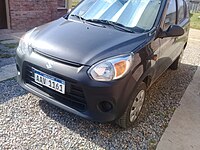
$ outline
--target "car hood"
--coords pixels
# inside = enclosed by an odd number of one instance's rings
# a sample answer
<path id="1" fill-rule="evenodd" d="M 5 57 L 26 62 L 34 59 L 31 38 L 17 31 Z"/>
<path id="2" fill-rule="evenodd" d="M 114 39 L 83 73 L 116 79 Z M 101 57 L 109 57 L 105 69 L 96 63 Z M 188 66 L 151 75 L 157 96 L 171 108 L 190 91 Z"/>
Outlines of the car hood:
<path id="1" fill-rule="evenodd" d="M 114 56 L 125 54 L 132 52 L 143 43 L 145 42 L 146 36 L 145 34 L 141 34 L 131 33 L 126 32 L 117 30 L 111 27 L 103 27 L 103 26 L 75 21 L 71 21 L 61 18 L 57 20 L 44 25 L 37 28 L 33 31 L 30 38 L 32 42 L 31 41 L 31 45 L 35 51 L 39 52 L 46 55 L 57 58 L 58 59 L 84 65 L 91 65 L 100 60 Z"/>

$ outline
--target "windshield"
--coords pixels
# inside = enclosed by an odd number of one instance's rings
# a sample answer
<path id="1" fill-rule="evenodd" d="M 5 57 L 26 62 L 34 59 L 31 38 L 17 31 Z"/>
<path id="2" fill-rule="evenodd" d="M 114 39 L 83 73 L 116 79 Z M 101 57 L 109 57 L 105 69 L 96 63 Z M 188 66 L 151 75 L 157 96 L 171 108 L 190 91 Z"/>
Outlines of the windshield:
<path id="1" fill-rule="evenodd" d="M 158 13 L 161 4 L 161 0 L 84 0 L 81 4 L 76 7 L 69 16 L 69 19 L 74 19 L 71 17 L 75 15 L 87 20 L 105 20 L 115 22 L 123 25 L 123 26 L 131 28 L 136 27 L 140 28 L 144 30 L 149 30 L 152 28 Z"/>

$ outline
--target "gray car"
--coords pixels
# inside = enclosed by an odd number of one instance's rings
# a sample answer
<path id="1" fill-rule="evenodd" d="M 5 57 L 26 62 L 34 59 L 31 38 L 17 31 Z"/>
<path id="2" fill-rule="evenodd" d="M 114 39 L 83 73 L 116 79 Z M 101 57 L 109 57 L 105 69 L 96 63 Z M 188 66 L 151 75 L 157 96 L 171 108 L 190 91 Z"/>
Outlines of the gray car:
<path id="1" fill-rule="evenodd" d="M 49 102 L 79 116 L 100 122 L 107 122 L 114 121 L 122 127 L 126 128 L 132 125 L 139 115 L 145 99 L 147 89 L 152 85 L 167 68 L 177 69 L 182 54 L 187 44 L 189 25 L 189 14 L 185 0 L 84 0 L 75 8 L 63 17 L 59 19 L 31 30 L 23 36 L 17 49 L 17 66 L 18 74 L 17 78 L 20 85 L 29 91 Z"/>

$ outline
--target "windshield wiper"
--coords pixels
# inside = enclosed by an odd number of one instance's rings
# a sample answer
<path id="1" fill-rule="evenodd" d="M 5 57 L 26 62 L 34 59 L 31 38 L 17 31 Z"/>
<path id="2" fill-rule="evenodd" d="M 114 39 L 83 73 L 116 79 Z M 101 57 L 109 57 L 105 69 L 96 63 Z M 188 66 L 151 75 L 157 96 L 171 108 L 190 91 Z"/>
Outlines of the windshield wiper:
<path id="1" fill-rule="evenodd" d="M 111 21 L 106 20 L 94 19 L 88 19 L 85 21 L 92 22 L 99 23 L 107 25 L 110 25 L 114 27 L 115 29 L 122 30 L 124 31 L 133 33 L 134 31 L 131 29 L 119 23 Z"/>
<path id="2" fill-rule="evenodd" d="M 89 21 L 86 19 L 78 15 L 72 14 L 71 16 L 78 18 L 78 19 L 84 23 L 89 23 L 89 24 L 102 27 L 106 27 L 104 26 L 103 26 L 94 22 L 90 21 L 89 19 Z M 87 21 L 88 21 L 89 22 L 87 22 Z"/>
<path id="3" fill-rule="evenodd" d="M 79 19 L 79 20 L 83 22 L 87 20 L 86 19 L 78 15 L 72 14 L 70 15 Z"/>
<path id="4" fill-rule="evenodd" d="M 124 31 L 133 33 L 134 31 L 127 27 L 119 23 L 114 22 L 106 20 L 94 19 L 86 19 L 78 15 L 72 14 L 70 15 L 77 18 L 84 23 L 88 22 L 97 23 L 98 23 L 106 25 L 110 25 L 114 27 L 115 29 L 119 30 L 123 30 Z"/>

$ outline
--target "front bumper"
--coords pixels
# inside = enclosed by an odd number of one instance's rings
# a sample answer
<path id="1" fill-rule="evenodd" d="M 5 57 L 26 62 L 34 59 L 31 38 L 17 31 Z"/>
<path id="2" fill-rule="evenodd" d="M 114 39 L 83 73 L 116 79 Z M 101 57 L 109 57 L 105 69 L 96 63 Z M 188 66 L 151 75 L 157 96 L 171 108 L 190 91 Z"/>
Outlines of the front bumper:
<path id="1" fill-rule="evenodd" d="M 131 73 L 127 75 L 122 79 L 116 81 L 108 82 L 100 82 L 91 80 L 87 73 L 89 66 L 78 66 L 56 61 L 38 53 L 32 52 L 31 54 L 21 55 L 17 53 L 16 59 L 18 74 L 17 79 L 20 85 L 27 90 L 49 102 L 70 112 L 85 118 L 100 122 L 106 122 L 115 120 L 119 118 L 124 112 L 126 108 L 129 103 L 129 100 L 134 89 L 136 82 L 132 77 Z M 33 74 L 32 69 L 34 68 L 51 75 L 61 79 L 65 80 L 66 84 L 66 94 L 64 95 L 47 88 L 35 83 L 33 78 Z M 52 68 L 48 69 L 47 70 L 46 65 L 50 60 L 52 64 Z"/>

